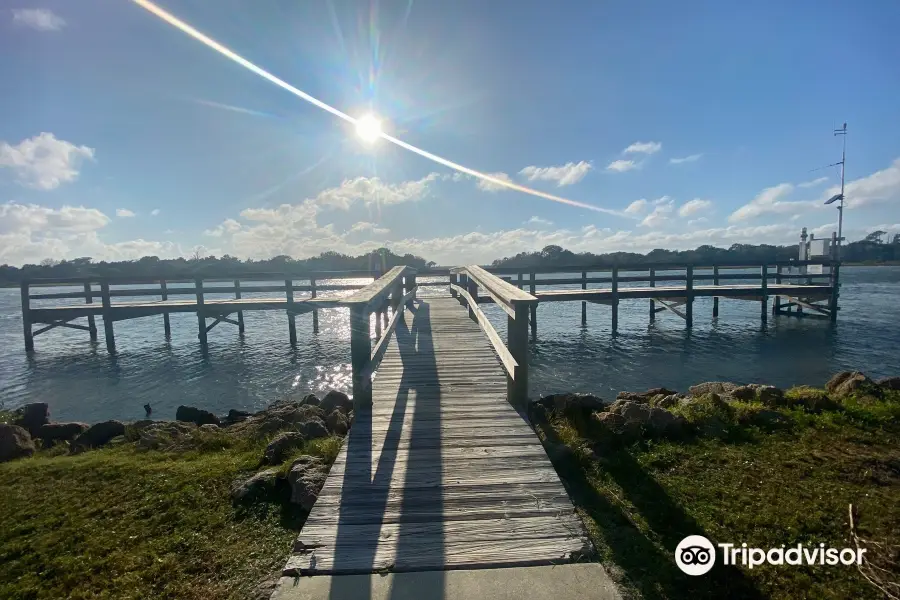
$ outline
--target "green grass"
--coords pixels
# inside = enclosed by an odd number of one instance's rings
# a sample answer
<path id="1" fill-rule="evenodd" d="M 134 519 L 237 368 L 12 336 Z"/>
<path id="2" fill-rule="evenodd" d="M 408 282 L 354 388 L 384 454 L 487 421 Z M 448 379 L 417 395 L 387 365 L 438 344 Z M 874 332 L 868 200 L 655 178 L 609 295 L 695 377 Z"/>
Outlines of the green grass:
<path id="1" fill-rule="evenodd" d="M 869 551 L 890 572 L 885 578 L 900 582 L 900 420 L 900 396 L 881 401 L 847 399 L 839 410 L 808 412 L 802 408 L 779 408 L 785 421 L 765 430 L 749 424 L 748 414 L 763 407 L 734 402 L 729 410 L 708 402 L 682 413 L 700 429 L 703 418 L 715 418 L 725 424 L 724 434 L 712 438 L 699 433 L 679 440 L 646 440 L 627 447 L 598 446 L 580 437 L 571 422 L 556 416 L 541 427 L 541 435 L 574 447 L 574 456 L 555 465 L 569 485 L 575 503 L 586 524 L 602 562 L 609 565 L 630 596 L 649 598 L 880 598 L 876 590 L 851 566 L 763 566 L 752 569 L 717 566 L 705 577 L 684 576 L 674 563 L 674 549 L 685 536 L 698 533 L 716 542 L 730 542 L 764 548 L 823 542 L 833 547 L 851 547 L 847 506 L 852 504 L 859 509 L 859 536 L 894 547 L 893 557 Z"/>
<path id="2" fill-rule="evenodd" d="M 197 449 L 187 452 L 138 451 L 132 444 L 70 456 L 60 454 L 59 450 L 40 451 L 36 457 L 0 465 L 0 599 L 166 598 L 191 599 L 246 598 L 259 582 L 280 571 L 306 513 L 282 499 L 234 508 L 228 495 L 233 481 L 256 470 L 266 441 L 227 440 L 213 434 L 198 441 Z M 311 442 L 302 451 L 332 461 L 340 447 L 340 438 L 328 438 Z"/>

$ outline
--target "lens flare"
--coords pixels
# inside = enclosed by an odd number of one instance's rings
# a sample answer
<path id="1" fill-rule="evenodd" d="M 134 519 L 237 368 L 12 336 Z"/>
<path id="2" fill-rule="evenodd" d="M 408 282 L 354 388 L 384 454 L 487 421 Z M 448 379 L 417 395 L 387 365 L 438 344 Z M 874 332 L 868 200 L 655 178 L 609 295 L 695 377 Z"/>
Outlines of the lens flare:
<path id="1" fill-rule="evenodd" d="M 162 20 L 252 72 L 317 107 L 357 127 L 358 132 L 361 119 L 357 119 L 295 87 L 239 55 L 231 50 L 155 4 L 149 0 L 131 0 L 136 4 Z M 458 172 L 516 191 L 567 205 L 618 216 L 625 216 L 619 211 L 608 209 L 550 194 L 491 176 L 429 152 L 382 132 L 379 123 L 377 136 L 398 146 Z"/>
<path id="2" fill-rule="evenodd" d="M 383 136 L 381 122 L 370 113 L 361 117 L 356 120 L 356 133 L 365 143 L 369 144 L 373 143 Z"/>

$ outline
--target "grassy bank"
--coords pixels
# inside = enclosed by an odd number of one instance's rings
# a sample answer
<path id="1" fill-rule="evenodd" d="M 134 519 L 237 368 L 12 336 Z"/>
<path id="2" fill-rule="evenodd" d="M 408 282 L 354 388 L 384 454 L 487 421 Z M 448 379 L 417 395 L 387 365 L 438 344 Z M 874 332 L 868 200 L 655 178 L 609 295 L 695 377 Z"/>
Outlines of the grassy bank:
<path id="1" fill-rule="evenodd" d="M 306 513 L 283 498 L 241 508 L 233 506 L 228 492 L 236 478 L 256 470 L 266 442 L 209 434 L 190 452 L 140 451 L 131 443 L 71 456 L 52 450 L 39 452 L 34 458 L 0 463 L 0 599 L 170 598 L 187 599 L 249 598 L 258 582 L 279 573 Z M 339 437 L 314 440 L 297 452 L 333 460 L 341 443 Z"/>
<path id="2" fill-rule="evenodd" d="M 868 557 L 885 571 L 875 571 L 884 580 L 900 582 L 900 394 L 891 392 L 883 400 L 843 398 L 840 405 L 814 414 L 803 408 L 777 408 L 780 418 L 752 403 L 731 403 L 731 409 L 714 417 L 726 426 L 714 438 L 697 432 L 677 439 L 645 439 L 629 444 L 599 443 L 569 418 L 554 414 L 539 428 L 543 439 L 564 443 L 571 451 L 555 455 L 555 466 L 565 480 L 603 562 L 615 565 L 613 572 L 631 596 L 649 598 L 884 598 L 853 566 L 763 566 L 752 569 L 716 565 L 709 574 L 695 578 L 683 574 L 674 563 L 674 549 L 686 535 L 704 535 L 715 543 L 729 542 L 764 548 L 802 544 L 852 548 L 848 512 L 850 503 L 858 509 L 858 535 L 868 541 Z M 683 415 L 700 431 L 709 410 Z M 754 420 L 754 414 L 766 414 L 766 420 Z M 798 395 L 810 396 L 808 387 Z"/>

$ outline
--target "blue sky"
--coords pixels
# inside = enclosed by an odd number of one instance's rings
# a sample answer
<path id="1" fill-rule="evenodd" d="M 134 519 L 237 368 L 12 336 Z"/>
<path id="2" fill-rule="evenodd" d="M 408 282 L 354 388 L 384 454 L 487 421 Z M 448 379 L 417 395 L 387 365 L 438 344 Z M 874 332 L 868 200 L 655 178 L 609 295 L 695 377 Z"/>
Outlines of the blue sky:
<path id="1" fill-rule="evenodd" d="M 201 253 L 261 258 L 285 253 L 299 258 L 329 250 L 356 254 L 381 245 L 445 263 L 482 262 L 551 244 L 592 252 L 756 243 L 794 243 L 803 225 L 823 236 L 836 229 L 837 210 L 820 206 L 839 183 L 838 168 L 814 169 L 840 160 L 840 141 L 831 130 L 849 122 L 845 235 L 853 240 L 877 228 L 900 233 L 900 4 L 893 2 L 702 2 L 384 1 L 276 2 L 161 0 L 158 5 L 277 77 L 356 118 L 371 111 L 382 120 L 385 132 L 437 155 L 532 189 L 602 208 L 598 211 L 567 205 L 462 175 L 383 140 L 368 145 L 355 134 L 354 127 L 236 64 L 130 1 L 19 1 L 0 9 L 0 164 L 0 263 L 19 264 L 52 258 L 126 259 L 148 254 L 169 257 Z"/>

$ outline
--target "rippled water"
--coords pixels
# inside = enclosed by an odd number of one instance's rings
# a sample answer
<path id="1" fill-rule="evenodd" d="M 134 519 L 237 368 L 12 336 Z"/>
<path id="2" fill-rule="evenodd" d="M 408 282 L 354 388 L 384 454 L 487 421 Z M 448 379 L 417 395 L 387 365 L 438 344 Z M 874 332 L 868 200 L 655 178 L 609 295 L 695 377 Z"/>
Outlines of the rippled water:
<path id="1" fill-rule="evenodd" d="M 689 332 L 680 317 L 660 312 L 652 325 L 648 319 L 649 300 L 621 302 L 618 335 L 611 335 L 610 307 L 588 304 L 586 329 L 580 326 L 580 302 L 548 303 L 538 308 L 538 342 L 532 346 L 531 395 L 567 390 L 588 391 L 609 397 L 621 390 L 637 390 L 660 385 L 682 390 L 697 382 L 709 380 L 757 381 L 783 386 L 802 383 L 821 384 L 835 371 L 857 367 L 874 376 L 900 375 L 900 267 L 845 267 L 842 271 L 841 313 L 836 327 L 826 320 L 771 317 L 764 327 L 759 319 L 759 303 L 721 300 L 718 320 L 712 320 L 712 299 L 697 299 L 694 306 L 694 327 Z M 320 310 L 318 335 L 312 335 L 311 315 L 297 316 L 298 348 L 290 349 L 286 316 L 279 311 L 245 312 L 246 334 L 241 340 L 235 327 L 223 322 L 209 333 L 209 350 L 204 356 L 197 339 L 197 322 L 194 314 L 172 314 L 172 341 L 164 340 L 161 316 L 116 322 L 117 357 L 107 356 L 99 318 L 100 342 L 92 345 L 86 332 L 58 328 L 36 338 L 36 353 L 27 358 L 23 345 L 19 289 L 0 289 L 0 401 L 8 408 L 35 401 L 49 402 L 54 419 L 94 421 L 108 418 L 131 419 L 144 417 L 143 404 L 151 402 L 155 418 L 173 417 L 178 404 L 188 403 L 222 413 L 231 408 L 257 409 L 286 394 L 349 388 L 349 320 L 346 310 Z M 488 304 L 484 309 L 505 339 L 506 314 Z M 445 293 L 443 288 L 423 288 L 423 294 Z"/>

